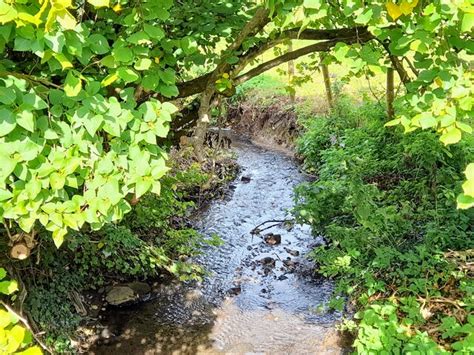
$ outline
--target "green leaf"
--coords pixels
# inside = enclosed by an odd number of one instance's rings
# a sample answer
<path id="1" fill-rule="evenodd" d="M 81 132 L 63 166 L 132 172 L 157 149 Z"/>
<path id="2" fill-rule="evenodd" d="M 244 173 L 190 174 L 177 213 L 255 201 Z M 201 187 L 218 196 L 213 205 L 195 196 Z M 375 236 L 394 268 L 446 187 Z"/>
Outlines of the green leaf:
<path id="1" fill-rule="evenodd" d="M 232 65 L 238 63 L 239 61 L 239 57 L 235 56 L 230 56 L 232 57 L 228 57 L 226 60 L 227 63 Z"/>
<path id="2" fill-rule="evenodd" d="M 157 25 L 144 24 L 144 31 L 152 38 L 156 40 L 160 40 L 164 38 L 165 36 L 165 34 L 161 27 Z"/>
<path id="3" fill-rule="evenodd" d="M 17 114 L 16 119 L 17 122 L 20 126 L 33 133 L 35 129 L 35 122 L 33 113 L 29 111 L 22 111 Z"/>
<path id="4" fill-rule="evenodd" d="M 137 180 L 135 188 L 135 193 L 137 198 L 141 197 L 143 195 L 151 189 L 153 183 L 152 179 L 145 177 L 138 180 Z"/>
<path id="5" fill-rule="evenodd" d="M 60 64 L 63 70 L 71 68 L 73 68 L 73 64 L 70 61 L 64 54 L 60 53 L 54 55 L 54 58 L 59 61 Z"/>
<path id="6" fill-rule="evenodd" d="M 390 121 L 385 124 L 385 127 L 389 127 L 398 125 L 402 122 L 401 121 L 400 119 L 394 119 Z"/>
<path id="7" fill-rule="evenodd" d="M 8 353 L 12 353 L 16 351 L 21 345 L 22 344 L 26 334 L 26 329 L 20 325 L 16 325 L 7 333 L 8 337 Z"/>
<path id="8" fill-rule="evenodd" d="M 69 71 L 67 75 L 65 80 L 64 89 L 66 96 L 70 97 L 74 97 L 78 95 L 80 92 L 82 88 L 82 83 L 81 79 L 75 76 L 73 72 L 74 71 Z"/>
<path id="9" fill-rule="evenodd" d="M 457 208 L 460 209 L 468 209 L 474 206 L 474 197 L 467 196 L 464 194 L 460 194 L 457 199 Z"/>
<path id="10" fill-rule="evenodd" d="M 43 354 L 41 348 L 38 346 L 33 346 L 23 351 L 15 353 L 18 355 L 41 355 Z"/>
<path id="11" fill-rule="evenodd" d="M 4 136 L 8 134 L 15 129 L 16 125 L 16 121 L 14 116 L 12 112 L 9 110 L 5 108 L 0 108 L 0 137 Z"/>
<path id="12" fill-rule="evenodd" d="M 123 62 L 130 62 L 133 58 L 133 54 L 130 48 L 126 47 L 117 47 L 119 48 L 114 48 L 112 53 L 116 61 Z"/>
<path id="13" fill-rule="evenodd" d="M 90 135 L 94 137 L 97 131 L 104 121 L 104 119 L 103 115 L 97 115 L 89 119 L 85 119 L 84 121 L 84 125 L 87 131 Z"/>
<path id="14" fill-rule="evenodd" d="M 319 9 L 321 6 L 321 0 L 304 0 L 303 5 L 305 8 L 310 9 Z"/>
<path id="15" fill-rule="evenodd" d="M 6 277 L 7 273 L 5 269 L 0 267 L 0 280 L 4 279 Z"/>
<path id="16" fill-rule="evenodd" d="M 65 184 L 65 176 L 56 172 L 55 172 L 53 173 L 52 173 L 49 179 L 50 181 L 51 188 L 55 190 L 59 190 L 63 188 Z"/>
<path id="17" fill-rule="evenodd" d="M 140 77 L 135 71 L 129 68 L 124 67 L 120 67 L 117 72 L 118 76 L 126 83 L 134 82 L 135 81 L 139 79 Z"/>
<path id="18" fill-rule="evenodd" d="M 0 103 L 2 103 L 6 105 L 10 105 L 14 103 L 16 99 L 16 95 L 15 91 L 11 88 L 5 87 L 0 87 Z"/>
<path id="19" fill-rule="evenodd" d="M 59 31 L 54 34 L 48 33 L 44 35 L 44 39 L 49 48 L 50 48 L 56 53 L 61 53 L 63 49 L 65 42 L 65 37 L 62 31 Z"/>
<path id="20" fill-rule="evenodd" d="M 461 130 L 458 129 L 458 128 L 452 127 L 449 130 L 440 137 L 440 141 L 447 145 L 458 143 L 461 140 L 462 136 Z"/>
<path id="21" fill-rule="evenodd" d="M 4 24 L 14 20 L 17 16 L 17 12 L 14 7 L 9 5 L 3 1 L 1 2 L 0 3 L 0 24 Z"/>
<path id="22" fill-rule="evenodd" d="M 465 195 L 469 196 L 470 197 L 474 197 L 474 179 L 469 179 L 463 183 L 462 187 Z"/>
<path id="23" fill-rule="evenodd" d="M 464 172 L 466 176 L 467 179 L 473 179 L 474 181 L 474 163 L 469 163 Z"/>
<path id="24" fill-rule="evenodd" d="M 368 9 L 357 16 L 354 20 L 356 23 L 361 24 L 367 24 L 371 20 L 373 15 L 373 11 L 372 9 Z"/>
<path id="25" fill-rule="evenodd" d="M 104 7 L 109 7 L 110 5 L 110 0 L 88 0 L 86 1 L 92 5 L 97 8 Z"/>
<path id="26" fill-rule="evenodd" d="M 462 22 L 461 27 L 461 31 L 464 32 L 471 32 L 474 26 L 474 13 L 464 13 Z"/>
<path id="27" fill-rule="evenodd" d="M 157 74 L 151 73 L 150 74 L 146 73 L 148 74 L 144 76 L 141 82 L 142 85 L 144 89 L 149 90 L 155 90 L 158 85 L 159 81 L 159 78 Z"/>
<path id="28" fill-rule="evenodd" d="M 63 244 L 65 235 L 67 234 L 67 228 L 60 228 L 52 231 L 52 236 L 55 246 L 58 248 Z"/>
<path id="29" fill-rule="evenodd" d="M 0 202 L 3 201 L 10 199 L 13 195 L 11 192 L 5 189 L 1 189 L 0 187 Z"/>
<path id="30" fill-rule="evenodd" d="M 35 110 L 42 110 L 48 108 L 48 104 L 40 97 L 34 93 L 28 93 L 23 96 L 23 101 L 22 108 L 26 109 Z"/>
<path id="31" fill-rule="evenodd" d="M 176 79 L 176 73 L 171 69 L 167 69 L 163 71 L 159 71 L 158 74 L 161 80 L 166 84 L 170 85 L 175 83 Z"/>
<path id="32" fill-rule="evenodd" d="M 107 76 L 102 80 L 101 85 L 104 87 L 108 86 L 115 82 L 115 81 L 119 79 L 119 76 L 117 72 L 113 73 L 112 73 Z"/>
<path id="33" fill-rule="evenodd" d="M 56 19 L 64 30 L 74 30 L 77 24 L 76 19 L 70 14 L 68 10 L 64 9 L 59 10 L 53 12 L 56 16 Z"/>
<path id="34" fill-rule="evenodd" d="M 5 310 L 0 308 L 0 329 L 3 328 L 5 328 L 10 325 L 18 322 L 18 320 L 15 316 L 15 315 Z"/>
<path id="35" fill-rule="evenodd" d="M 135 69 L 140 71 L 147 70 L 149 69 L 153 61 L 147 58 L 140 58 L 136 63 L 134 66 Z"/>
<path id="36" fill-rule="evenodd" d="M 17 165 L 17 159 L 12 157 L 7 153 L 1 152 L 0 157 L 0 182 L 3 182 L 14 170 Z"/>
<path id="37" fill-rule="evenodd" d="M 103 35 L 99 34 L 92 34 L 87 40 L 87 42 L 92 51 L 97 54 L 102 55 L 110 51 L 110 47 L 107 40 Z"/>
<path id="38" fill-rule="evenodd" d="M 0 292 L 1 294 L 10 295 L 18 290 L 18 285 L 16 281 L 12 280 L 7 280 L 9 281 L 1 281 L 0 284 Z"/>
<path id="39" fill-rule="evenodd" d="M 423 130 L 424 129 L 431 128 L 436 126 L 437 124 L 435 117 L 434 117 L 429 113 L 425 113 L 427 114 L 423 114 L 419 121 L 420 124 Z"/>
<path id="40" fill-rule="evenodd" d="M 162 95 L 168 98 L 172 98 L 173 97 L 178 96 L 179 92 L 178 87 L 177 89 L 176 85 L 165 85 L 161 83 L 160 83 L 157 89 Z"/>
<path id="41" fill-rule="evenodd" d="M 473 131 L 472 127 L 469 125 L 458 121 L 457 123 L 456 121 L 456 126 L 461 130 L 467 133 L 471 134 Z"/>
<path id="42" fill-rule="evenodd" d="M 127 38 L 127 41 L 134 44 L 138 45 L 142 45 L 151 44 L 151 42 L 147 33 L 143 31 L 141 31 L 133 34 Z"/>

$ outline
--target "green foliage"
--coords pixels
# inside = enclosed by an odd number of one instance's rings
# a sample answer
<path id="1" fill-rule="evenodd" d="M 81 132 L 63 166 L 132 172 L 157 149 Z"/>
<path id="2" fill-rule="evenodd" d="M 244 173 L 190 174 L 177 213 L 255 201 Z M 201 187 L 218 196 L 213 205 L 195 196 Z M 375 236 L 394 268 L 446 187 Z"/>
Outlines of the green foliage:
<path id="1" fill-rule="evenodd" d="M 409 325 L 400 323 L 397 314 L 397 307 L 389 303 L 381 305 L 376 304 L 370 306 L 356 316 L 361 318 L 357 339 L 354 344 L 358 353 L 382 353 L 386 352 L 400 354 L 410 353 L 429 354 L 446 354 L 449 352 L 440 349 L 434 341 L 430 338 L 426 332 L 414 331 L 410 331 Z"/>
<path id="2" fill-rule="evenodd" d="M 148 5 L 143 13 L 137 6 L 126 10 L 110 9 L 108 1 L 91 1 L 92 7 L 84 3 L 83 16 L 96 19 L 78 21 L 72 2 L 67 1 L 29 1 L 2 3 L 4 11 L 0 12 L 0 51 L 3 55 L 0 61 L 0 107 L 2 122 L 0 126 L 1 161 L 0 188 L 1 202 L 0 215 L 2 219 L 15 221 L 22 230 L 29 233 L 41 226 L 51 232 L 56 245 L 61 245 L 69 229 L 79 231 L 85 223 L 96 230 L 108 223 L 120 220 L 131 209 L 126 199 L 130 193 L 138 197 L 150 191 L 160 192 L 159 180 L 166 172 L 164 152 L 156 146 L 156 137 L 166 137 L 171 114 L 176 110 L 173 105 L 152 100 L 137 104 L 134 94 L 135 89 L 126 85 L 132 83 L 146 85 L 145 76 L 151 69 L 160 77 L 153 83 L 159 86 L 165 96 L 174 90 L 174 71 L 158 61 L 150 62 L 149 58 L 160 54 L 152 48 L 164 38 L 159 23 L 169 17 L 170 2 Z M 109 24 L 114 23 L 117 31 Z M 141 17 L 145 22 L 135 20 Z"/>
<path id="3" fill-rule="evenodd" d="M 19 323 L 19 316 L 10 309 L 0 306 L 0 352 L 3 354 L 12 354 L 39 355 L 43 353 L 38 346 L 31 346 L 33 341 L 31 332 L 25 328 L 23 324 Z M 16 281 L 6 279 L 7 274 L 5 269 L 0 268 L 0 297 L 5 296 L 11 296 L 19 289 Z"/>
<path id="4" fill-rule="evenodd" d="M 473 1 L 465 0 L 450 2 L 440 0 L 430 1 L 407 0 L 373 1 L 368 2 L 347 0 L 338 2 L 318 0 L 305 0 L 297 3 L 273 0 L 266 3 L 278 15 L 274 21 L 277 26 L 276 33 L 282 29 L 296 27 L 303 29 L 367 26 L 376 41 L 353 44 L 337 43 L 323 60 L 325 64 L 338 63 L 343 65 L 345 77 L 370 77 L 376 74 L 384 73 L 391 67 L 398 70 L 400 78 L 405 84 L 402 90 L 398 90 L 396 117 L 386 126 L 402 125 L 406 133 L 416 130 L 434 130 L 438 132 L 441 142 L 446 145 L 458 143 L 463 138 L 470 139 L 472 132 L 474 81 L 471 64 L 474 52 L 472 22 L 474 10 Z M 462 194 L 459 195 L 458 208 L 468 208 L 474 205 L 474 191 L 470 188 L 474 183 L 474 175 L 466 174 L 467 182 Z M 313 60 L 298 68 L 301 74 L 298 80 L 303 82 L 311 78 L 312 72 L 318 68 L 322 60 L 319 55 L 312 54 Z"/>
<path id="5" fill-rule="evenodd" d="M 205 238 L 189 226 L 187 218 L 194 205 L 191 198 L 196 189 L 210 179 L 197 163 L 188 168 L 176 167 L 161 180 L 163 189 L 160 195 L 146 194 L 120 224 L 108 224 L 99 231 L 84 231 L 70 235 L 59 254 L 53 243 L 47 236 L 43 236 L 39 250 L 35 252 L 40 256 L 38 265 L 34 257 L 25 261 L 24 282 L 28 285 L 29 293 L 26 302 L 27 310 L 40 327 L 45 330 L 53 346 L 64 351 L 70 351 L 69 337 L 78 327 L 82 319 L 77 310 L 73 295 L 80 290 L 96 290 L 110 283 L 110 280 L 127 282 L 133 280 L 156 279 L 158 275 L 167 274 L 172 275 L 182 280 L 199 279 L 204 271 L 187 259 L 199 253 L 204 245 L 215 245 L 219 242 L 215 237 Z M 40 273 L 26 271 L 41 269 Z"/>
<path id="6" fill-rule="evenodd" d="M 356 109 L 343 99 L 327 117 L 317 117 L 303 121 L 307 131 L 299 140 L 299 149 L 305 160 L 305 166 L 318 174 L 318 180 L 298 186 L 295 213 L 301 220 L 312 224 L 315 230 L 326 238 L 327 244 L 314 250 L 312 256 L 317 262 L 322 275 L 338 278 L 336 291 L 355 299 L 358 309 L 359 328 L 355 346 L 359 353 L 404 353 L 412 351 L 423 353 L 442 353 L 441 349 L 469 352 L 472 340 L 467 336 L 472 318 L 467 316 L 474 308 L 473 289 L 462 285 L 471 284 L 466 270 L 446 254 L 451 250 L 462 252 L 474 248 L 473 213 L 457 211 L 455 197 L 461 187 L 460 174 L 467 162 L 474 158 L 473 142 L 469 141 L 456 146 L 445 147 L 432 132 L 425 131 L 406 134 L 384 128 L 385 115 L 374 103 L 366 102 Z M 453 315 L 462 331 L 443 335 L 437 328 Z M 438 304 L 444 300 L 448 300 L 442 307 Z"/>

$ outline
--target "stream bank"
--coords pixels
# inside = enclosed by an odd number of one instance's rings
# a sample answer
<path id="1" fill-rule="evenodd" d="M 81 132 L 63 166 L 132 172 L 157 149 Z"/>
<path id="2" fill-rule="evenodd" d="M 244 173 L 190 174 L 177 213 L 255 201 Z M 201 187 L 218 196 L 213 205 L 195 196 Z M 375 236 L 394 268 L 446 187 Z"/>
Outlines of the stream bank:
<path id="1" fill-rule="evenodd" d="M 224 241 L 224 245 L 218 248 L 210 247 L 194 260 L 208 270 L 209 274 L 201 283 L 193 282 L 181 284 L 157 285 L 152 301 L 131 307 L 110 308 L 104 320 L 103 340 L 96 344 L 91 353 L 106 354 L 116 351 L 129 354 L 177 353 L 182 354 L 209 353 L 299 353 L 338 354 L 344 351 L 333 325 L 341 315 L 317 310 L 327 303 L 332 292 L 332 282 L 313 276 L 314 267 L 304 256 L 317 244 L 323 239 L 313 237 L 309 226 L 294 225 L 290 222 L 277 225 L 259 233 L 251 233 L 259 224 L 272 220 L 293 220 L 288 211 L 293 205 L 293 187 L 305 180 L 292 158 L 280 152 L 261 148 L 247 141 L 234 140 L 233 145 L 242 172 L 231 186 L 233 192 L 226 199 L 213 201 L 208 208 L 196 216 L 193 222 L 196 228 L 206 235 L 218 234 Z"/>

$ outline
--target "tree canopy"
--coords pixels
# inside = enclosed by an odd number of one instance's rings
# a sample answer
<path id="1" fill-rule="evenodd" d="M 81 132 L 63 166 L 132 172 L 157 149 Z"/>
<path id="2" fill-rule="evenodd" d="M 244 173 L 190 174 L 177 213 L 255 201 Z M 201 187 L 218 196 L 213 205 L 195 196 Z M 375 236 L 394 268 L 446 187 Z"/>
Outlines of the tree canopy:
<path id="1" fill-rule="evenodd" d="M 243 1 L 235 0 L 208 1 L 44 0 L 0 0 L 0 15 L 0 214 L 8 227 L 14 222 L 25 232 L 32 234 L 40 224 L 50 232 L 57 245 L 61 244 L 69 229 L 79 229 L 86 223 L 95 229 L 122 218 L 130 209 L 130 199 L 139 197 L 149 191 L 160 193 L 160 179 L 166 172 L 166 154 L 157 144 L 157 138 L 167 136 L 171 119 L 177 108 L 171 103 L 175 99 L 201 94 L 199 119 L 195 132 L 195 146 L 198 151 L 209 120 L 210 109 L 216 96 L 231 93 L 233 87 L 280 64 L 304 55 L 312 55 L 316 66 L 321 61 L 316 52 L 325 52 L 324 63 L 340 62 L 349 68 L 350 75 L 359 76 L 379 70 L 395 69 L 404 87 L 399 90 L 396 116 L 387 126 L 402 124 L 407 132 L 419 129 L 436 129 L 445 145 L 457 143 L 466 134 L 471 134 L 474 78 L 469 62 L 474 52 L 474 5 L 468 0 L 430 1 L 292 0 Z M 255 63 L 260 54 L 294 39 L 308 40 L 308 46 L 286 53 L 281 53 L 266 63 Z M 463 209 L 474 205 L 474 164 L 466 169 L 467 180 L 457 205 Z"/>

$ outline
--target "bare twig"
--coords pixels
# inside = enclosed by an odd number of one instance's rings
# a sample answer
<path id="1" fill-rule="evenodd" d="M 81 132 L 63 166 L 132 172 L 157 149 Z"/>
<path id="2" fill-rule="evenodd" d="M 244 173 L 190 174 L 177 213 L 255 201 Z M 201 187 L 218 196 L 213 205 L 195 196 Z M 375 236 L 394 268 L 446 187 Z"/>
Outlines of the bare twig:
<path id="1" fill-rule="evenodd" d="M 253 234 L 258 234 L 263 231 L 271 228 L 281 224 L 283 223 L 295 221 L 293 219 L 287 220 L 289 219 L 278 220 L 274 219 L 276 220 L 268 220 L 264 222 L 261 223 L 252 229 L 250 233 Z M 266 224 L 269 223 L 276 223 L 272 225 L 271 226 L 260 229 L 260 227 Z"/>
<path id="2" fill-rule="evenodd" d="M 7 232 L 9 239 L 12 240 L 12 236 L 9 228 L 6 221 L 4 220 L 6 219 L 3 219 L 3 223 Z"/>

